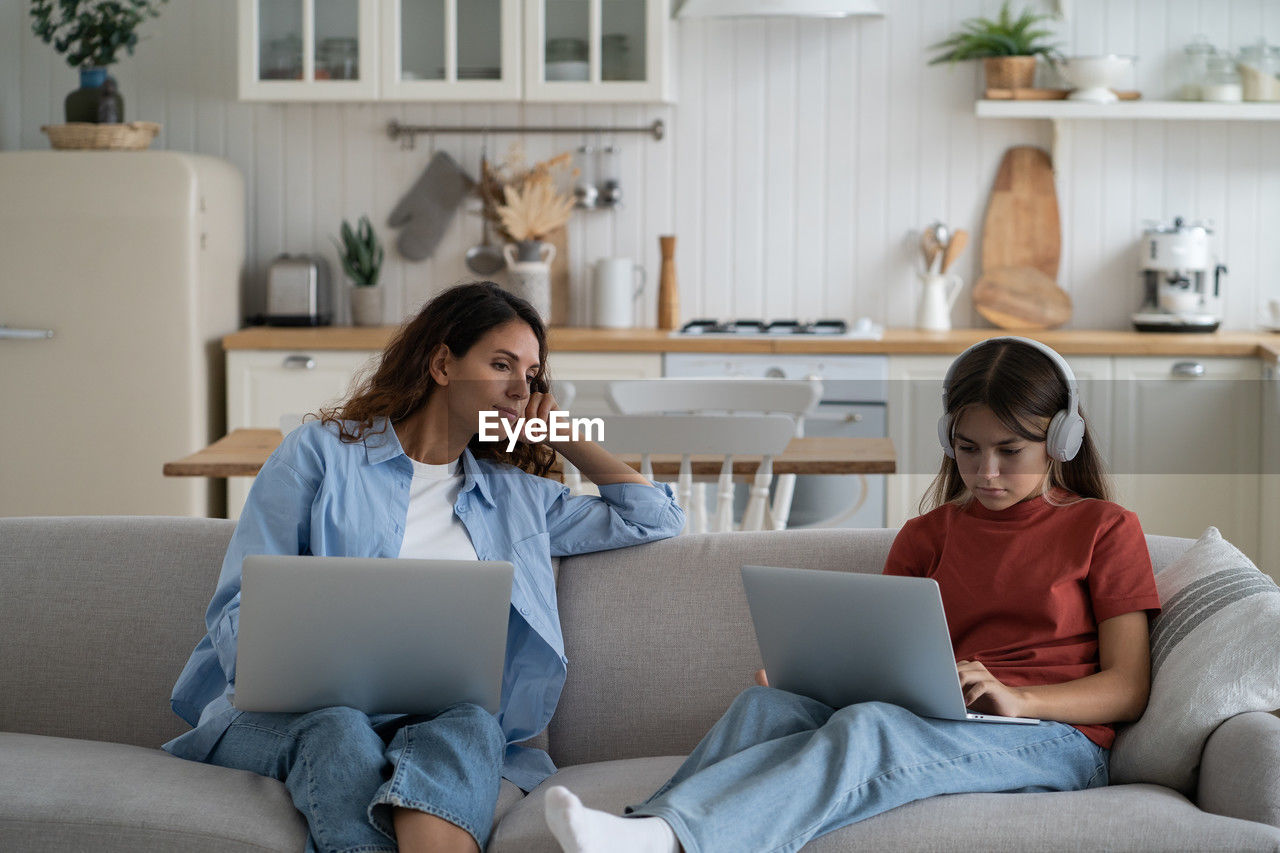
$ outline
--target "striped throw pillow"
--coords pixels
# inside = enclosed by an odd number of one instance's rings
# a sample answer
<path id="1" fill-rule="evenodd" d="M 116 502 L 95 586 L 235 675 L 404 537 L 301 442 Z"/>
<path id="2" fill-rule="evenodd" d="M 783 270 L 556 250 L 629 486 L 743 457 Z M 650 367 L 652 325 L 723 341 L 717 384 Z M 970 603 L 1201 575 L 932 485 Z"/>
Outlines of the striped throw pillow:
<path id="1" fill-rule="evenodd" d="M 1155 577 L 1163 610 L 1151 623 L 1152 688 L 1148 705 L 1140 721 L 1119 730 L 1110 758 L 1111 783 L 1148 782 L 1166 785 L 1194 799 L 1202 749 L 1209 735 L 1227 718 L 1249 711 L 1271 711 L 1280 708 L 1280 587 L 1210 526 L 1191 548 Z"/>

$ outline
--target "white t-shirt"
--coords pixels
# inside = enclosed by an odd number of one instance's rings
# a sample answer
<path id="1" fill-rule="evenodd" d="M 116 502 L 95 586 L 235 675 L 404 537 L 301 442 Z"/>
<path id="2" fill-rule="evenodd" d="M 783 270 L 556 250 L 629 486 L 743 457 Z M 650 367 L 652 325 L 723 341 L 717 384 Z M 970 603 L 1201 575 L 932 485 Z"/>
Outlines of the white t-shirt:
<path id="1" fill-rule="evenodd" d="M 454 511 L 454 505 L 463 482 L 460 458 L 446 465 L 431 465 L 412 460 L 414 472 L 410 490 L 403 542 L 399 554 L 400 558 L 439 559 L 478 559 L 466 528 Z"/>

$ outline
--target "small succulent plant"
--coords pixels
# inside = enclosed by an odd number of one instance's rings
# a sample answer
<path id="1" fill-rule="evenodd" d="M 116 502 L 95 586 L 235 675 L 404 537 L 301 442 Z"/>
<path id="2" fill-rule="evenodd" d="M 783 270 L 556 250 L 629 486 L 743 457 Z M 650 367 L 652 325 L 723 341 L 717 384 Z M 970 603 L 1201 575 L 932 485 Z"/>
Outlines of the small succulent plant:
<path id="1" fill-rule="evenodd" d="M 383 247 L 367 216 L 361 216 L 355 229 L 344 219 L 341 228 L 341 242 L 336 241 L 344 271 L 356 287 L 371 287 L 377 284 L 384 255 Z"/>

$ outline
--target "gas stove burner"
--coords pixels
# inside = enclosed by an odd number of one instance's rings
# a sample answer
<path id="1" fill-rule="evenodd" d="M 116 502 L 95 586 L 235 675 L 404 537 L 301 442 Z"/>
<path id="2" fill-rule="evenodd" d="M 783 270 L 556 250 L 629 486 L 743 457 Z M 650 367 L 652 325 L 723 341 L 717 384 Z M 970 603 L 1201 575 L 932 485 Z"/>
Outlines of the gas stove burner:
<path id="1" fill-rule="evenodd" d="M 810 322 L 804 322 L 794 319 L 781 319 L 768 322 L 754 319 L 744 319 L 725 321 L 704 318 L 690 321 L 681 328 L 680 333 L 690 335 L 704 334 L 725 335 L 842 335 L 848 333 L 848 324 L 842 319 L 822 319 Z"/>

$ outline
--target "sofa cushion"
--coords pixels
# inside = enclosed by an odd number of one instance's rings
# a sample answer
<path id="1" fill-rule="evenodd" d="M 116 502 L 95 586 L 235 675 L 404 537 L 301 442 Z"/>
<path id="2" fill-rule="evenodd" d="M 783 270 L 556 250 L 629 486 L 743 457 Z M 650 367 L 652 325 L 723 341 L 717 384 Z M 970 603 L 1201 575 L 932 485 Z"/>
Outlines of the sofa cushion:
<path id="1" fill-rule="evenodd" d="M 1111 758 L 1112 780 L 1120 782 L 1150 782 L 1165 785 L 1193 797 L 1203 747 L 1208 737 L 1225 719 L 1248 711 L 1270 711 L 1280 707 L 1280 588 L 1250 562 L 1248 558 L 1210 527 L 1191 548 L 1156 578 L 1163 609 L 1151 625 L 1152 685 L 1148 707 L 1139 721 L 1119 731 Z"/>
<path id="2" fill-rule="evenodd" d="M 183 760 L 160 751 L 128 745 L 0 732 L 0 850 L 189 851 L 277 850 L 295 853 L 305 845 L 306 825 L 282 783 L 256 774 Z M 503 779 L 495 816 L 495 824 L 523 797 L 523 791 Z"/>
<path id="3" fill-rule="evenodd" d="M 0 732 L 0 848 L 9 850 L 188 851 L 280 850 L 295 853 L 303 848 L 306 836 L 305 821 L 294 807 L 282 783 L 255 774 L 182 760 L 161 751 L 129 745 Z"/>
<path id="4" fill-rule="evenodd" d="M 1205 814 L 1183 796 L 1162 787 L 1138 784 L 1067 793 L 1011 794 L 971 794 L 937 797 L 912 803 L 814 840 L 802 849 L 816 853 L 861 850 L 924 851 L 984 851 L 1021 853 L 1028 850 L 1073 853 L 1080 850 L 1145 851 L 1156 849 L 1201 850 L 1280 850 L 1280 830 L 1257 823 Z M 499 825 L 487 853 L 560 853 L 547 827 L 543 813 L 545 791 L 553 785 L 565 785 L 589 806 L 620 814 L 625 806 L 642 801 L 675 772 L 684 758 L 672 756 L 607 762 L 564 768 L 524 798 Z"/>
<path id="5" fill-rule="evenodd" d="M 9 637 L 21 637 L 21 642 L 0 642 L 0 730 L 120 742 L 155 748 L 188 728 L 168 706 L 173 683 L 204 631 L 203 618 L 235 523 L 222 519 L 121 517 L 0 518 L 0 572 L 4 593 L 0 597 L 0 621 Z"/>

